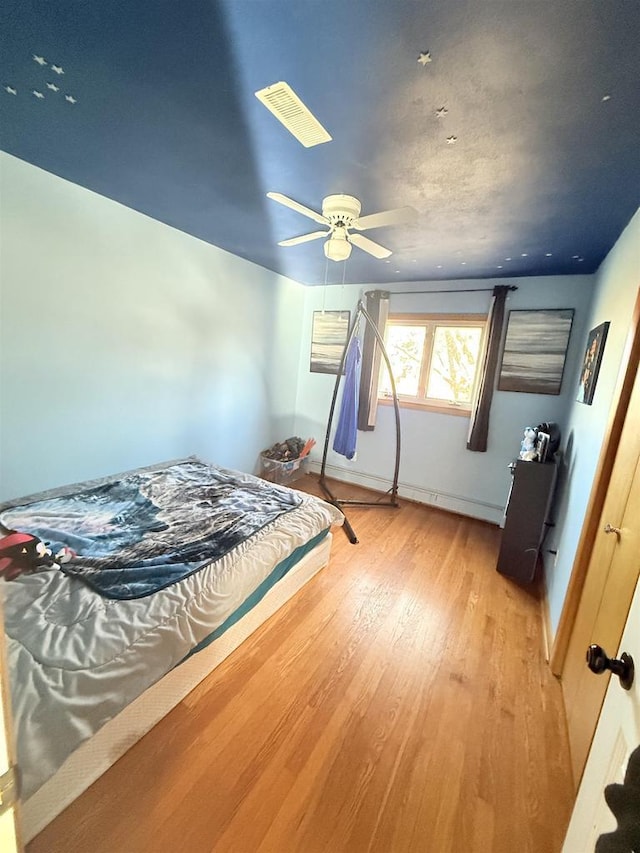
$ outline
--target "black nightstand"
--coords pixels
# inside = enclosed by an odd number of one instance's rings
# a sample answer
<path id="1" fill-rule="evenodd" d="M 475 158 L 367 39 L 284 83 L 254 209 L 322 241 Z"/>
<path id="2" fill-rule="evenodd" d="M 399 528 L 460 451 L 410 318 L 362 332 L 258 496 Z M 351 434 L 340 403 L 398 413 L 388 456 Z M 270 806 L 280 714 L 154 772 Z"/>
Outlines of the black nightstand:
<path id="1" fill-rule="evenodd" d="M 520 582 L 529 583 L 534 579 L 538 555 L 546 530 L 557 477 L 557 464 L 553 461 L 544 463 L 516 460 L 512 469 L 513 481 L 505 513 L 505 521 L 501 545 L 497 563 L 497 571 Z"/>

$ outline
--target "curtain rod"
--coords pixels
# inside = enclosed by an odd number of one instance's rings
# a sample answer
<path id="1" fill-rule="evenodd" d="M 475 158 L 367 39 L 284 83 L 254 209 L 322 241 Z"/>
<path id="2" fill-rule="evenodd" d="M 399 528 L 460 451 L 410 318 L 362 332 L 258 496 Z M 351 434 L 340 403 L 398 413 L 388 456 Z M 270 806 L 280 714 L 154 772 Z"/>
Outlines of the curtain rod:
<path id="1" fill-rule="evenodd" d="M 454 289 L 432 290 L 418 290 L 404 291 L 386 291 L 390 296 L 399 295 L 424 294 L 453 293 L 486 292 L 493 292 L 495 287 L 489 288 Z M 516 291 L 519 287 L 512 285 L 510 286 L 506 286 L 509 291 Z M 367 293 L 372 292 L 376 292 L 374 291 L 368 291 Z"/>

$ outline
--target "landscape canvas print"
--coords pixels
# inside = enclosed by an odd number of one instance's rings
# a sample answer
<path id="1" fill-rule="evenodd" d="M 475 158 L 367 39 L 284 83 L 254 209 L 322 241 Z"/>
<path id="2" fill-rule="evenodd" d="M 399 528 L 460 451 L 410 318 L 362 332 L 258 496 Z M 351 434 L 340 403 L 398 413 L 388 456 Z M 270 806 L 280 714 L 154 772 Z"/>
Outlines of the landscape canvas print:
<path id="1" fill-rule="evenodd" d="M 313 311 L 310 372 L 338 374 L 350 326 L 350 311 Z"/>
<path id="2" fill-rule="evenodd" d="M 560 393 L 566 355 L 574 313 L 573 309 L 552 309 L 548 310 L 514 310 L 510 311 L 497 390 L 556 395 Z"/>

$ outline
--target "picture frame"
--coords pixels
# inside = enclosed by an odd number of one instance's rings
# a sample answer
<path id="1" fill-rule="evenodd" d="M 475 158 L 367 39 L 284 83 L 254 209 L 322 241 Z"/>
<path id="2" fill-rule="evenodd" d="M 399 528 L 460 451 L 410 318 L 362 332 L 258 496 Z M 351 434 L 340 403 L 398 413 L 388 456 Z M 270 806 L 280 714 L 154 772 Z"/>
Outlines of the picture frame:
<path id="1" fill-rule="evenodd" d="M 595 327 L 589 333 L 584 356 L 580 372 L 578 391 L 576 400 L 587 405 L 592 404 L 603 354 L 610 323 L 606 321 Z"/>
<path id="2" fill-rule="evenodd" d="M 498 390 L 551 395 L 560 395 L 567 352 L 575 309 L 547 309 L 521 310 L 509 311 L 507 327 L 498 382 Z"/>
<path id="3" fill-rule="evenodd" d="M 332 374 L 337 375 L 339 371 L 345 346 L 349 335 L 351 311 L 313 311 L 310 360 L 310 372 Z"/>

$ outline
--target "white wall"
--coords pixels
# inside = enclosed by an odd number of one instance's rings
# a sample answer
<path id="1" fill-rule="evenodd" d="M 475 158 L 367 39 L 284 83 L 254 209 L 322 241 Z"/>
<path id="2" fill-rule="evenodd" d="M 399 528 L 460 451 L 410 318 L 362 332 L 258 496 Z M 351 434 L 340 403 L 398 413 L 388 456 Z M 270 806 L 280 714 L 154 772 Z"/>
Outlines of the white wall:
<path id="1" fill-rule="evenodd" d="M 396 284 L 389 290 L 419 290 L 491 288 L 496 284 L 514 283 L 519 288 L 508 297 L 507 309 L 550 308 L 574 308 L 575 312 L 561 395 L 555 396 L 495 391 L 492 409 L 487 453 L 478 453 L 465 450 L 469 420 L 465 417 L 405 409 L 401 409 L 402 451 L 400 474 L 400 495 L 496 522 L 501 520 L 510 480 L 507 465 L 518 453 L 524 427 L 546 421 L 556 421 L 564 428 L 575 392 L 575 377 L 582 350 L 593 283 L 593 276 L 572 276 L 515 279 L 511 280 L 455 281 L 424 284 Z M 318 442 L 312 458 L 317 461 L 321 458 L 328 413 L 335 377 L 308 372 L 313 310 L 355 310 L 360 294 L 369 288 L 352 286 L 307 289 L 299 374 L 296 432 L 305 436 L 313 435 Z M 380 489 L 388 488 L 393 472 L 395 433 L 393 407 L 379 405 L 377 424 L 374 432 L 359 432 L 357 458 L 351 462 L 329 450 L 327 473 Z M 391 313 L 487 313 L 491 292 L 458 294 L 392 295 L 390 305 Z"/>
<path id="2" fill-rule="evenodd" d="M 0 497 L 5 498 L 194 453 L 228 466 L 251 471 L 256 468 L 259 451 L 293 429 L 300 332 L 305 289 L 299 285 L 10 156 L 0 155 L 2 190 L 0 252 Z"/>
<path id="3" fill-rule="evenodd" d="M 584 354 L 588 330 L 606 321 L 611 322 L 593 402 L 591 406 L 573 402 L 567 419 L 566 448 L 556 510 L 557 523 L 549 544 L 558 552 L 555 563 L 547 554 L 546 577 L 552 629 L 556 630 L 566 592 L 611 405 L 633 308 L 640 285 L 640 210 L 638 210 L 599 269 L 596 278 L 594 297 L 585 332 L 580 342 Z"/>

